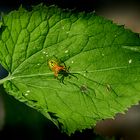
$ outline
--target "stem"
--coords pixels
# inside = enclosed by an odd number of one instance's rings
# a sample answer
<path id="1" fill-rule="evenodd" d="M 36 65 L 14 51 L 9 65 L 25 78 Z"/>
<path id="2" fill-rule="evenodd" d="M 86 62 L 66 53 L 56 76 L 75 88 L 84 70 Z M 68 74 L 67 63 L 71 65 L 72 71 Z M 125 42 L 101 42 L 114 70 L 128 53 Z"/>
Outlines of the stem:
<path id="1" fill-rule="evenodd" d="M 4 82 L 12 79 L 10 75 L 8 75 L 8 76 L 2 79 L 0 79 L 0 85 L 4 83 Z"/>

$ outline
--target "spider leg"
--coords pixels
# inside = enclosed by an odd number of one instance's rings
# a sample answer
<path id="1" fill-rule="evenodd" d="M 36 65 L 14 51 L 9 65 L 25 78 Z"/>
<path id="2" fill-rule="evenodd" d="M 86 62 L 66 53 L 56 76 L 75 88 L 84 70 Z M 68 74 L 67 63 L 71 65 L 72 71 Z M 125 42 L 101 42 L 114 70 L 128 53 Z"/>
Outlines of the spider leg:
<path id="1" fill-rule="evenodd" d="M 66 64 L 64 63 L 66 62 L 61 62 L 64 64 L 65 68 L 67 68 Z"/>
<path id="2" fill-rule="evenodd" d="M 64 84 L 66 84 L 64 82 L 64 78 L 66 77 L 62 76 L 60 79 L 60 82 Z"/>
<path id="3" fill-rule="evenodd" d="M 68 74 L 74 77 L 78 80 L 77 76 L 73 75 L 75 74 L 70 73 Z"/>
<path id="4" fill-rule="evenodd" d="M 70 68 L 70 65 L 67 69 L 68 72 Z"/>
<path id="5" fill-rule="evenodd" d="M 66 72 L 69 73 L 70 66 L 67 67 L 65 63 L 63 62 Z"/>

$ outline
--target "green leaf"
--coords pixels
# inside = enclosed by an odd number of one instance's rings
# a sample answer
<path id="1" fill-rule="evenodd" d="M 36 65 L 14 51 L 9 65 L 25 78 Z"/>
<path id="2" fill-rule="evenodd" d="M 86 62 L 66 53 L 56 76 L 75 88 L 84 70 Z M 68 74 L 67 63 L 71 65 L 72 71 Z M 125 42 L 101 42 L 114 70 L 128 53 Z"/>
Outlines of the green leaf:
<path id="1" fill-rule="evenodd" d="M 0 45 L 0 59 L 1 63 L 9 73 L 9 76 L 2 80 L 0 83 L 4 83 L 5 90 L 17 99 L 36 109 L 52 121 L 65 132 L 69 134 L 77 130 L 93 127 L 97 121 L 107 118 L 112 118 L 116 113 L 123 112 L 129 107 L 134 104 L 137 104 L 140 99 L 140 56 L 139 51 L 134 51 L 135 49 L 139 50 L 140 44 L 140 40 L 137 34 L 123 28 L 123 26 L 118 26 L 107 20 L 92 13 L 79 13 L 71 11 L 62 10 L 54 6 L 47 7 L 42 5 L 34 6 L 32 11 L 27 11 L 21 7 L 18 11 L 14 11 L 3 17 L 3 23 L 6 27 L 1 36 Z M 59 60 L 64 61 L 67 67 L 70 67 L 69 72 L 74 75 L 59 73 L 59 78 L 64 76 L 64 83 L 61 83 L 58 79 L 54 78 L 54 73 L 50 69 L 48 65 L 48 61 L 54 59 L 54 55 Z"/>

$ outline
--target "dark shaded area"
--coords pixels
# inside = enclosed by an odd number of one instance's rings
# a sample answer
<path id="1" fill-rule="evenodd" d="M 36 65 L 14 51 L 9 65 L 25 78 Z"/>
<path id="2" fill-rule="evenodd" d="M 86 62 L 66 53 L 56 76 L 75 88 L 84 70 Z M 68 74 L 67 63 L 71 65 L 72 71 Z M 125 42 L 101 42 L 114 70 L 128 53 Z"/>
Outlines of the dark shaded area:
<path id="1" fill-rule="evenodd" d="M 1 35 L 4 30 L 5 30 L 6 26 L 3 26 L 3 24 L 0 28 L 0 38 L 1 40 Z"/>
<path id="2" fill-rule="evenodd" d="M 0 79 L 2 79 L 8 75 L 8 72 L 4 69 L 2 65 L 0 65 Z"/>
<path id="3" fill-rule="evenodd" d="M 66 8 L 75 9 L 79 11 L 90 11 L 97 10 L 101 8 L 105 7 L 109 5 L 111 7 L 112 5 L 121 4 L 121 5 L 124 4 L 126 5 L 131 4 L 140 4 L 140 2 L 137 0 L 112 0 L 114 1 L 110 0 L 82 0 L 84 1 L 80 0 L 10 0 L 12 1 L 7 0 L 3 0 L 1 1 L 0 2 L 0 6 L 2 9 L 10 11 L 8 10 L 11 9 L 17 9 L 21 4 L 25 7 L 30 8 L 31 5 L 36 5 L 40 3 L 43 3 L 47 5 L 53 5 L 51 4 L 57 5 L 62 8 Z"/>
<path id="4" fill-rule="evenodd" d="M 96 8 L 98 4 L 96 3 L 99 3 L 98 0 L 88 0 L 84 1 L 78 0 L 16 0 L 8 1 L 10 0 L 5 0 L 0 2 L 1 7 L 6 7 L 7 10 L 7 7 L 11 9 L 13 9 L 18 8 L 21 4 L 26 7 L 29 7 L 31 5 L 35 5 L 40 3 L 44 3 L 45 4 L 50 5 L 54 4 L 59 6 L 63 8 L 79 9 L 80 10 L 90 10 L 95 8 L 95 6 Z"/>

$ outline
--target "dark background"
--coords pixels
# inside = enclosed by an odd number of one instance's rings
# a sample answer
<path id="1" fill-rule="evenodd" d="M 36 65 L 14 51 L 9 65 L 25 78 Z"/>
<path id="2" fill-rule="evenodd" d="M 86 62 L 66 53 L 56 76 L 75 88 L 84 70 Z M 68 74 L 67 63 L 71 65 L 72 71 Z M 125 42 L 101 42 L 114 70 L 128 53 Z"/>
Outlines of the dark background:
<path id="1" fill-rule="evenodd" d="M 19 102 L 12 97 L 6 94 L 2 86 L 0 88 L 0 140 L 4 140 L 8 139 L 15 140 L 25 140 L 23 139 L 30 140 L 46 140 L 59 139 L 63 140 L 76 139 L 84 140 L 84 139 L 88 140 L 95 139 L 97 140 L 110 139 L 113 137 L 118 140 L 140 140 L 140 106 L 138 105 L 133 107 L 127 111 L 125 115 L 117 114 L 114 120 L 110 119 L 98 122 L 94 130 L 90 129 L 85 130 L 81 133 L 77 132 L 71 136 L 68 136 L 57 129 L 55 125 L 48 120 L 42 115 L 34 110 L 28 107 L 24 104 Z M 122 0 L 124 1 L 118 0 L 83 0 L 85 1 L 79 0 L 10 0 L 12 1 L 6 0 L 0 0 L 0 11 L 7 12 L 18 8 L 21 4 L 25 7 L 30 9 L 32 5 L 36 5 L 42 2 L 47 5 L 51 5 L 53 4 L 57 5 L 62 8 L 76 9 L 76 11 L 83 11 L 90 12 L 96 10 L 97 14 L 105 17 L 112 20 L 118 24 L 125 24 L 125 28 L 129 28 L 135 32 L 140 32 L 140 2 L 133 0 Z M 6 77 L 7 72 L 0 65 L 0 78 Z"/>
<path id="2" fill-rule="evenodd" d="M 35 5 L 41 3 L 45 3 L 43 4 L 49 5 L 53 4 L 57 5 L 62 8 L 69 8 L 73 9 L 73 8 L 78 10 L 82 10 L 82 11 L 84 10 L 89 11 L 98 10 L 96 11 L 100 10 L 100 8 L 108 7 L 108 6 L 110 7 L 116 5 L 114 6 L 121 5 L 126 6 L 130 5 L 132 6 L 136 5 L 134 6 L 138 6 L 140 5 L 140 1 L 138 0 L 82 0 L 84 1 L 80 0 L 1 0 L 0 3 L 1 8 L 3 8 L 5 10 L 13 9 L 18 8 L 21 4 L 25 7 L 30 7 L 31 5 Z"/>

